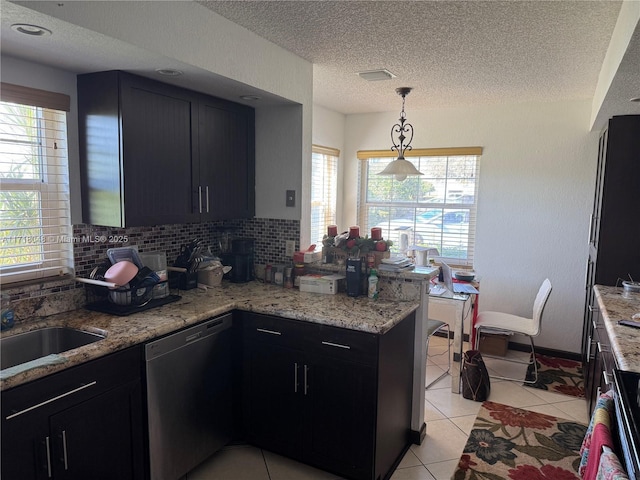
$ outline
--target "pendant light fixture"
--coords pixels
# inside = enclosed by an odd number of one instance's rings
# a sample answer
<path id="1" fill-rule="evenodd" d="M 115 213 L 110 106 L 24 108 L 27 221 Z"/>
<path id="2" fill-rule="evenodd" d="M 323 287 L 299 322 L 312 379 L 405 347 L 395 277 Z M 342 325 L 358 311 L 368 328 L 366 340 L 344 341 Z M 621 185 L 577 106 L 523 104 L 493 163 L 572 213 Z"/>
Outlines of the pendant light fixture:
<path id="1" fill-rule="evenodd" d="M 391 130 L 391 137 L 393 145 L 390 149 L 398 151 L 398 158 L 389 163 L 385 169 L 378 173 L 378 175 L 391 175 L 398 181 L 404 181 L 408 175 L 423 175 L 412 163 L 404 158 L 405 151 L 413 149 L 410 144 L 413 138 L 413 127 L 410 123 L 406 123 L 406 116 L 404 108 L 405 104 L 405 98 L 413 88 L 407 87 L 396 88 L 396 93 L 402 97 L 402 110 L 400 116 L 399 123 L 394 124 Z M 408 139 L 406 146 L 404 142 Z"/>

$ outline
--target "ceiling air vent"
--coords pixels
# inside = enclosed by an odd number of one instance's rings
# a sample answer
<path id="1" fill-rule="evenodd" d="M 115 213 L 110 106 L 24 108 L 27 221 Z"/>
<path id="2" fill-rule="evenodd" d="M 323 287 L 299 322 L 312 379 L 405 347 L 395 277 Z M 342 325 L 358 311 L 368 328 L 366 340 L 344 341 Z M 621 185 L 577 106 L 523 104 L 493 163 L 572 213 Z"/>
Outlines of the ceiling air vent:
<path id="1" fill-rule="evenodd" d="M 358 75 L 363 79 L 369 81 L 389 80 L 397 76 L 385 69 L 379 69 L 377 70 L 372 70 L 368 71 L 358 72 Z"/>

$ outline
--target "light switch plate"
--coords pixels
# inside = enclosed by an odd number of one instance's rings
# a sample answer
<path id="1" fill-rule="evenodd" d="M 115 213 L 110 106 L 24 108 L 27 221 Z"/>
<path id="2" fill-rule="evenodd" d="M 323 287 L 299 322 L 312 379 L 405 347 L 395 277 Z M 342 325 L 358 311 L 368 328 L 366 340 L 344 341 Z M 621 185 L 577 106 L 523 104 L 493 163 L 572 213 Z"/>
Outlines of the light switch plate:
<path id="1" fill-rule="evenodd" d="M 287 190 L 286 193 L 286 206 L 289 207 L 295 207 L 295 190 Z"/>

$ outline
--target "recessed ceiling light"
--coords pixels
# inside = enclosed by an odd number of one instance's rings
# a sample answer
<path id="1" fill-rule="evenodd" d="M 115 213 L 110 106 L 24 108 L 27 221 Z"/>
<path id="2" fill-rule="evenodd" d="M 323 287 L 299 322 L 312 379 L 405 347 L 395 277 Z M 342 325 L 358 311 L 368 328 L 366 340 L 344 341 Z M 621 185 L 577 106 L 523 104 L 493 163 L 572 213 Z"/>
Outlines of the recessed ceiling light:
<path id="1" fill-rule="evenodd" d="M 636 97 L 634 97 L 629 100 L 631 102 L 635 102 L 640 103 L 640 96 Z"/>
<path id="2" fill-rule="evenodd" d="M 243 95 L 238 98 L 249 101 L 257 101 L 261 99 L 262 98 L 256 95 Z"/>
<path id="3" fill-rule="evenodd" d="M 19 33 L 32 36 L 48 36 L 52 34 L 52 31 L 46 28 L 40 26 L 28 24 L 11 24 L 11 29 Z"/>
<path id="4" fill-rule="evenodd" d="M 363 79 L 369 81 L 373 81 L 388 80 L 396 77 L 397 76 L 386 69 L 379 69 L 377 70 L 373 70 L 360 72 L 356 73 Z"/>
<path id="5" fill-rule="evenodd" d="M 183 75 L 183 72 L 179 70 L 175 69 L 167 68 L 160 68 L 155 70 L 158 74 L 166 76 L 179 76 Z"/>

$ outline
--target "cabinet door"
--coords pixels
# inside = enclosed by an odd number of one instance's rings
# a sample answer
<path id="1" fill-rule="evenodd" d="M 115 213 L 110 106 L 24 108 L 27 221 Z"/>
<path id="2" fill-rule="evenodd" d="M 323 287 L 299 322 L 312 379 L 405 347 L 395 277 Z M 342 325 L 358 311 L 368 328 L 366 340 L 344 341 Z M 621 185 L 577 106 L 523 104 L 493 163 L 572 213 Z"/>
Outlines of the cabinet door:
<path id="1" fill-rule="evenodd" d="M 2 434 L 2 449 L 1 476 L 2 480 L 38 480 L 50 478 L 51 464 L 51 439 L 48 428 L 47 417 L 37 410 L 20 415 L 20 420 L 5 420 L 7 412 L 3 411 Z"/>
<path id="2" fill-rule="evenodd" d="M 301 399 L 303 384 L 303 373 L 302 354 L 296 350 L 264 342 L 253 342 L 246 345 L 245 363 L 246 373 L 245 383 L 247 400 L 246 428 L 249 441 L 278 453 L 299 458 L 302 450 L 301 439 L 302 430 Z"/>
<path id="3" fill-rule="evenodd" d="M 582 349 L 582 360 L 585 383 L 585 392 L 589 392 L 592 388 L 593 377 L 592 376 L 592 363 L 595 352 L 594 327 L 597 314 L 596 298 L 593 290 L 593 286 L 591 283 L 594 270 L 594 263 L 589 259 L 587 266 L 587 283 L 585 293 L 585 304 L 583 330 Z"/>
<path id="4" fill-rule="evenodd" d="M 620 279 L 626 279 L 629 275 L 634 278 L 640 276 L 640 250 L 636 239 L 640 237 L 640 223 L 637 219 L 640 206 L 640 169 L 640 115 L 630 115 L 626 116 L 615 116 L 610 120 L 603 139 L 606 143 L 604 166 L 604 176 L 602 177 L 599 222 L 595 240 L 597 248 L 597 266 L 595 282 L 601 285 L 617 285 Z"/>
<path id="5" fill-rule="evenodd" d="M 305 458 L 311 463 L 350 478 L 372 478 L 374 465 L 376 406 L 376 378 L 375 367 L 352 362 L 337 358 L 310 354 L 305 362 L 306 376 L 303 371 L 305 401 L 304 419 L 305 431 Z"/>
<path id="6" fill-rule="evenodd" d="M 605 166 L 607 151 L 607 139 L 608 133 L 606 129 L 600 136 L 598 154 L 596 174 L 596 180 L 594 198 L 590 224 L 590 238 L 589 236 L 590 246 L 591 244 L 596 250 L 598 246 L 598 241 L 602 203 L 602 197 L 604 184 Z"/>
<path id="7" fill-rule="evenodd" d="M 199 110 L 199 153 L 199 182 L 198 187 L 202 196 L 203 219 L 211 220 L 220 219 L 245 218 L 253 216 L 254 210 L 254 115 L 252 109 L 213 98 L 205 98 L 200 101 Z"/>
<path id="8" fill-rule="evenodd" d="M 192 125 L 197 117 L 195 99 L 186 92 L 169 86 L 129 76 L 123 76 L 121 88 L 122 130 L 122 155 L 124 191 L 125 225 L 133 226 L 182 223 L 199 220 L 194 211 L 192 184 L 193 157 L 192 146 Z"/>
<path id="9" fill-rule="evenodd" d="M 112 390 L 64 411 L 51 417 L 50 422 L 50 429 L 53 440 L 53 463 L 54 479 L 98 480 L 131 480 L 143 478 L 144 463 L 142 438 L 140 426 L 142 422 L 141 413 L 141 391 L 139 383 L 133 383 Z"/>

